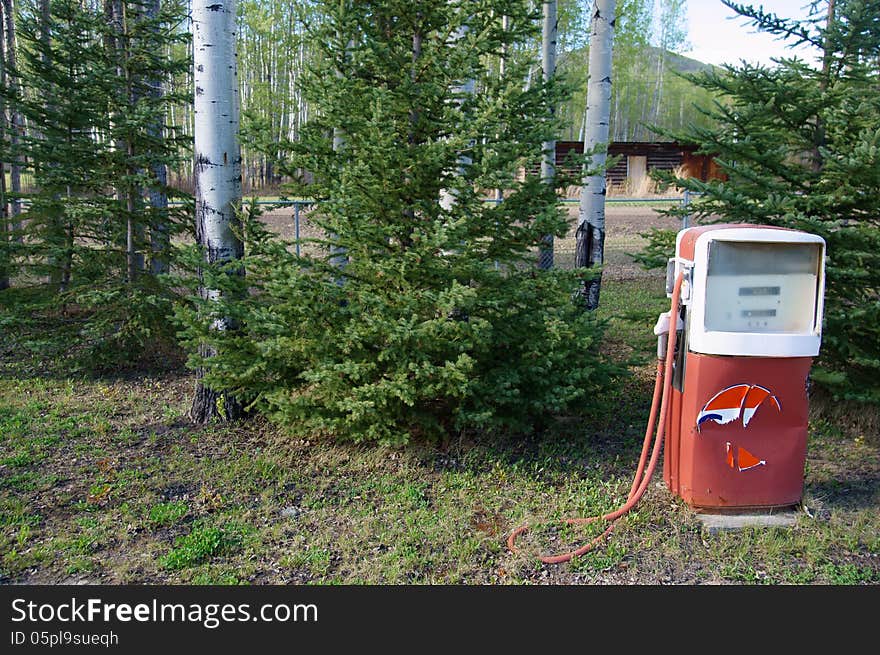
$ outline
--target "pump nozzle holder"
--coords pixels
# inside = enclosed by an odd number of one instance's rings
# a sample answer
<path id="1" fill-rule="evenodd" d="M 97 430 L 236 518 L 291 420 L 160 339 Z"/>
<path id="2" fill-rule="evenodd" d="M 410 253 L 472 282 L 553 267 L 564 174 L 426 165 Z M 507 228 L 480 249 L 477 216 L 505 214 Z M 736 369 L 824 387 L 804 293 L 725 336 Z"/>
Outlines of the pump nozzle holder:
<path id="1" fill-rule="evenodd" d="M 658 336 L 657 353 L 658 360 L 665 360 L 667 347 L 670 322 L 670 312 L 666 312 L 660 314 L 653 330 L 654 334 Z M 676 331 L 680 331 L 684 329 L 684 323 L 679 315 L 676 322 Z"/>

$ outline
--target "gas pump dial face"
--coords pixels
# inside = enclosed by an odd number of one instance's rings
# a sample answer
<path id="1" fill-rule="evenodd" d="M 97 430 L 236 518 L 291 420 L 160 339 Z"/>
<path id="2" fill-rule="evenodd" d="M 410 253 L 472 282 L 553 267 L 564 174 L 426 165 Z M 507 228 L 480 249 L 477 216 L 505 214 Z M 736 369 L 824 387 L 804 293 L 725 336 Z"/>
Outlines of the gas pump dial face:
<path id="1" fill-rule="evenodd" d="M 686 237 L 687 230 L 680 232 L 676 257 L 685 261 L 692 256 L 693 294 L 688 304 L 690 334 L 688 343 L 693 352 L 708 354 L 752 356 L 815 356 L 821 343 L 824 242 L 820 237 L 800 232 L 743 226 L 727 226 L 716 230 L 693 228 L 702 231 L 694 241 Z M 692 242 L 692 252 L 684 248 Z"/>
<path id="2" fill-rule="evenodd" d="M 727 332 L 774 333 L 808 333 L 812 330 L 816 312 L 804 309 L 816 307 L 819 247 L 815 244 L 729 242 L 717 241 L 711 243 L 707 276 L 705 326 L 707 330 Z"/>

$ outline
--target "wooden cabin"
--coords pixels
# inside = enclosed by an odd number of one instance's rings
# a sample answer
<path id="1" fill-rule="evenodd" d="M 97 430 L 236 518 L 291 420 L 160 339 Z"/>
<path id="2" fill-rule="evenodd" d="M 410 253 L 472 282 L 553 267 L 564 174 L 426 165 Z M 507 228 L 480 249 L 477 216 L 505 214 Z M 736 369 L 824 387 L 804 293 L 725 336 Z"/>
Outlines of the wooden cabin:
<path id="1" fill-rule="evenodd" d="M 725 179 L 724 174 L 711 156 L 696 154 L 697 147 L 673 142 L 612 142 L 609 147 L 609 156 L 620 156 L 618 162 L 607 171 L 608 184 L 618 189 L 635 190 L 641 188 L 650 171 L 657 170 L 678 170 L 684 175 L 706 181 L 713 179 Z M 579 141 L 557 141 L 555 158 L 558 170 L 564 168 L 569 153 L 583 154 L 583 143 Z"/>

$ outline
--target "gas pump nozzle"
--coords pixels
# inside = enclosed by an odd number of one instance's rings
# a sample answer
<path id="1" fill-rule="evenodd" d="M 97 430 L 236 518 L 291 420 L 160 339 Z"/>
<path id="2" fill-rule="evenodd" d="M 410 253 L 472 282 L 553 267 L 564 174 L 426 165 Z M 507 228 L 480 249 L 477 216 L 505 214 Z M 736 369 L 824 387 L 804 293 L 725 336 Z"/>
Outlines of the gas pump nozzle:
<path id="1" fill-rule="evenodd" d="M 670 312 L 666 312 L 660 314 L 653 330 L 654 334 L 658 336 L 657 355 L 658 359 L 663 360 L 666 356 L 667 347 L 670 324 Z M 676 327 L 676 331 L 680 331 L 684 329 L 684 323 L 680 316 L 677 316 Z"/>

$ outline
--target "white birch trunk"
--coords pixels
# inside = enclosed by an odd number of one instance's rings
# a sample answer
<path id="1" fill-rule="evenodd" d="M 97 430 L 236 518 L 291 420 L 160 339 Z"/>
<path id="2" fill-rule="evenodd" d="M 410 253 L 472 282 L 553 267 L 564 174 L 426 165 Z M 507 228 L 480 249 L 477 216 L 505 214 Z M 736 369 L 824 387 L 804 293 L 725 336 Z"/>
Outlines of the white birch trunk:
<path id="1" fill-rule="evenodd" d="M 473 95 L 475 91 L 475 80 L 472 78 L 464 81 L 453 89 L 454 96 L 457 96 L 456 104 L 460 107 L 463 103 L 464 96 Z M 446 211 L 450 211 L 456 202 L 456 194 L 454 190 L 443 188 L 440 192 L 440 206 Z M 464 174 L 467 167 L 472 164 L 472 160 L 468 155 L 460 154 L 457 159 L 456 173 L 459 177 Z M 468 25 L 462 25 L 458 30 L 454 39 L 457 41 L 465 37 L 469 31 Z"/>
<path id="2" fill-rule="evenodd" d="M 661 42 L 659 50 L 657 54 L 657 63 L 655 77 L 655 86 L 651 108 L 651 124 L 658 124 L 660 116 L 660 109 L 664 80 L 664 76 L 666 65 L 666 40 L 664 36 Z"/>
<path id="3" fill-rule="evenodd" d="M 606 181 L 604 167 L 607 157 L 610 111 L 612 50 L 615 13 L 615 0 L 595 0 L 591 13 L 591 28 L 589 58 L 589 73 L 587 109 L 587 120 L 584 143 L 584 152 L 598 149 L 591 162 L 591 169 L 600 169 L 597 174 L 584 176 L 580 202 L 575 263 L 576 267 L 602 266 L 604 257 Z M 598 308 L 601 276 L 594 280 L 585 283 L 581 290 L 587 310 Z"/>
<path id="4" fill-rule="evenodd" d="M 234 231 L 238 220 L 236 214 L 241 201 L 241 156 L 239 140 L 239 103 L 236 64 L 236 0 L 193 0 L 192 13 L 194 65 L 194 164 L 196 237 L 209 263 L 222 262 L 242 258 L 244 246 Z M 209 389 L 199 382 L 190 415 L 194 421 L 204 423 L 215 417 L 224 420 L 235 419 L 242 409 L 226 392 Z M 214 329 L 223 330 L 233 327 L 228 319 L 222 318 L 214 322 Z M 203 296 L 211 301 L 219 298 L 219 290 L 202 289 Z M 203 355 L 209 356 L 214 354 L 205 348 Z"/>
<path id="5" fill-rule="evenodd" d="M 331 232 L 330 237 L 331 242 L 329 256 L 330 263 L 343 272 L 348 263 L 348 257 L 346 249 L 342 246 L 338 245 L 338 235 Z M 345 148 L 345 132 L 339 125 L 333 129 L 333 138 L 332 145 L 333 151 L 339 153 Z M 349 40 L 345 55 L 346 63 L 349 58 L 349 50 L 354 49 L 354 44 L 353 40 Z M 336 74 L 337 78 L 342 79 L 344 75 L 343 71 L 337 69 Z M 344 278 L 340 276 L 335 282 L 340 286 L 344 284 Z"/>
<path id="6" fill-rule="evenodd" d="M 242 244 L 233 231 L 236 221 L 236 212 L 241 200 L 241 157 L 238 132 L 239 128 L 238 84 L 236 69 L 235 28 L 235 0 L 227 0 L 222 4 L 206 0 L 194 0 L 192 9 L 194 38 L 194 149 L 195 159 L 194 174 L 196 189 L 196 222 L 197 236 L 209 262 L 225 261 L 242 257 Z"/>
<path id="7" fill-rule="evenodd" d="M 558 28 L 556 0 L 547 0 L 543 5 L 542 48 L 542 67 L 544 83 L 549 82 L 555 73 L 556 67 L 557 33 Z M 547 184 L 553 185 L 555 174 L 555 140 L 548 140 L 543 143 L 544 154 L 541 166 L 541 178 Z M 546 270 L 553 268 L 554 256 L 553 234 L 544 235 L 539 254 L 539 268 Z"/>

